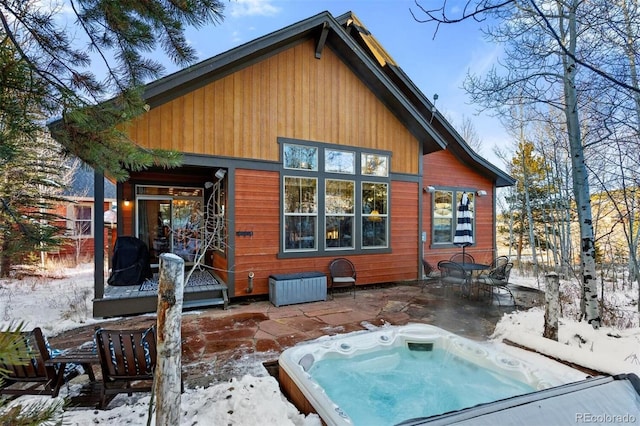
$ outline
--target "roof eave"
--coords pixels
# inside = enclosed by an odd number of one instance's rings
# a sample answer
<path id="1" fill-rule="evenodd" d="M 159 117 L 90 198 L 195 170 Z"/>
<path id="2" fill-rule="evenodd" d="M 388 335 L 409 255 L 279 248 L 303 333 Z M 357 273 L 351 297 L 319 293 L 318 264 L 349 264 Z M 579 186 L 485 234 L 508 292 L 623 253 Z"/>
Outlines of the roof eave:
<path id="1" fill-rule="evenodd" d="M 500 187 L 511 186 L 515 184 L 515 179 L 478 154 L 472 149 L 469 146 L 449 122 L 435 107 L 424 94 L 415 85 L 399 66 L 387 65 L 387 68 L 394 73 L 397 78 L 411 93 L 408 97 L 414 97 L 416 103 L 418 103 L 420 111 L 426 116 L 430 117 L 430 123 L 435 126 L 439 126 L 449 134 L 455 143 L 448 143 L 447 148 L 456 155 L 459 159 L 472 167 L 480 168 L 483 174 L 490 176 L 496 187 Z"/>

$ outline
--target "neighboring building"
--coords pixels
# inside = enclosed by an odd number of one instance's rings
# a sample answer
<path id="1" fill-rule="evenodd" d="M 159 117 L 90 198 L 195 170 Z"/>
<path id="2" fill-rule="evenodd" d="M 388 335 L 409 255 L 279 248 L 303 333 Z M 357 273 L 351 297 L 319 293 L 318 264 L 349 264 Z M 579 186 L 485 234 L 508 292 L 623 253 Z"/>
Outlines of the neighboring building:
<path id="1" fill-rule="evenodd" d="M 474 219 L 475 244 L 465 250 L 488 263 L 495 255 L 495 188 L 514 184 L 512 178 L 473 152 L 451 126 L 387 54 L 351 12 L 335 18 L 326 11 L 149 84 L 144 94 L 151 109 L 127 128 L 132 139 L 143 147 L 179 150 L 184 153 L 184 165 L 178 169 L 132 172 L 129 180 L 118 185 L 118 234 L 138 236 L 150 247 L 153 264 L 162 252 L 171 251 L 191 262 L 194 240 L 183 237 L 192 217 L 216 218 L 216 237 L 210 245 L 206 263 L 233 298 L 269 294 L 269 275 L 307 271 L 327 272 L 330 260 L 347 256 L 357 267 L 357 285 L 420 279 L 422 275 L 421 257 L 434 261 L 447 258 L 460 249 L 453 244 L 457 203 L 463 192 L 469 193 Z M 112 297 L 97 264 L 94 317 L 155 311 L 157 296 L 130 295 L 123 298 Z M 205 292 L 185 294 L 185 306 L 208 305 L 212 296 Z"/>
<path id="2" fill-rule="evenodd" d="M 66 229 L 65 236 L 65 243 L 55 252 L 47 255 L 61 260 L 66 259 L 93 260 L 95 247 L 94 237 L 97 230 L 95 221 L 94 200 L 94 171 L 86 166 L 80 164 L 75 166 L 68 189 L 63 192 L 62 196 L 67 198 L 70 202 L 57 205 L 56 214 L 66 219 L 60 221 L 59 226 Z M 116 205 L 116 186 L 105 178 L 102 207 L 97 213 L 102 214 Z M 104 241 L 108 241 L 110 235 L 115 237 L 115 223 L 101 223 L 99 225 L 104 236 Z M 112 226 L 113 232 L 109 231 Z"/>

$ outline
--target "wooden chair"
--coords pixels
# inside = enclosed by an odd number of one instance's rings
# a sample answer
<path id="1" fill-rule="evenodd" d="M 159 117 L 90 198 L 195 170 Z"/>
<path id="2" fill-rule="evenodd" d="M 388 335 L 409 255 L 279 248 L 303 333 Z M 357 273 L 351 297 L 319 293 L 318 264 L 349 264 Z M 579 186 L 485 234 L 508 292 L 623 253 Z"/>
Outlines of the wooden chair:
<path id="1" fill-rule="evenodd" d="M 33 395 L 50 394 L 53 398 L 58 395 L 60 386 L 57 368 L 53 365 L 45 365 L 51 358 L 44 336 L 40 328 L 36 327 L 32 331 L 12 332 L 0 332 L 0 340 L 2 346 L 8 348 L 7 354 L 0 358 L 0 369 L 4 370 L 6 374 L 0 384 L 0 394 L 19 395 Z"/>
<path id="2" fill-rule="evenodd" d="M 145 329 L 125 330 L 109 330 L 100 328 L 96 330 L 95 336 L 101 368 L 103 385 L 101 391 L 99 408 L 104 409 L 115 394 L 126 393 L 131 396 L 133 392 L 150 392 L 153 388 L 154 373 L 157 357 L 155 327 Z"/>
<path id="3" fill-rule="evenodd" d="M 441 272 L 435 267 L 429 263 L 426 259 L 422 259 L 423 269 L 422 286 L 421 291 L 424 291 L 425 286 L 429 283 L 436 281 L 440 281 L 441 277 Z"/>
<path id="4" fill-rule="evenodd" d="M 339 258 L 332 260 L 329 266 L 330 274 L 330 285 L 331 295 L 333 299 L 333 291 L 335 287 L 350 287 L 351 291 L 353 291 L 353 296 L 355 299 L 356 281 L 356 269 L 352 262 L 345 258 Z"/>

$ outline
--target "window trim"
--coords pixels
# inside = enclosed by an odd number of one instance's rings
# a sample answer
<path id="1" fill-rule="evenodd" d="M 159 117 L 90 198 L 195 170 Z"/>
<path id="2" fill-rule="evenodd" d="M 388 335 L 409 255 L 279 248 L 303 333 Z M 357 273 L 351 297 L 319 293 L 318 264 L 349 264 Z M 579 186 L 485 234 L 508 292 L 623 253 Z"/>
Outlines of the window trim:
<path id="1" fill-rule="evenodd" d="M 316 203 L 315 212 L 287 212 L 284 207 L 285 203 L 284 197 L 281 205 L 282 211 L 282 246 L 285 252 L 315 252 L 318 250 L 319 242 L 319 218 L 320 214 L 319 207 L 320 203 L 319 198 L 319 188 L 320 184 L 317 176 L 294 176 L 287 174 L 282 177 L 282 185 L 281 194 L 285 195 L 286 189 L 286 179 L 307 179 L 315 181 L 315 193 Z M 287 217 L 311 218 L 315 218 L 315 237 L 313 247 L 307 248 L 302 248 L 286 249 L 287 234 L 286 221 Z"/>
<path id="2" fill-rule="evenodd" d="M 391 209 L 392 189 L 391 170 L 392 152 L 388 151 L 347 146 L 279 137 L 278 140 L 280 156 L 279 168 L 280 174 L 280 238 L 278 258 L 296 258 L 334 256 L 338 255 L 391 253 Z M 285 197 L 284 184 L 286 177 L 317 178 L 317 191 L 318 201 L 317 214 L 316 247 L 312 250 L 285 250 L 285 222 L 284 201 Z M 354 182 L 354 213 L 353 218 L 354 233 L 352 237 L 354 242 L 353 247 L 327 247 L 325 235 L 326 223 L 326 179 L 333 180 L 348 180 Z M 362 247 L 362 185 L 363 181 L 377 183 L 385 183 L 387 187 L 387 225 L 386 234 L 387 246 Z M 289 144 L 318 148 L 318 164 L 317 171 L 302 169 L 292 169 L 284 167 L 284 147 Z M 326 172 L 325 168 L 325 150 L 341 151 L 355 154 L 355 173 Z M 361 157 L 363 153 L 387 156 L 387 176 L 365 175 L 361 173 Z"/>

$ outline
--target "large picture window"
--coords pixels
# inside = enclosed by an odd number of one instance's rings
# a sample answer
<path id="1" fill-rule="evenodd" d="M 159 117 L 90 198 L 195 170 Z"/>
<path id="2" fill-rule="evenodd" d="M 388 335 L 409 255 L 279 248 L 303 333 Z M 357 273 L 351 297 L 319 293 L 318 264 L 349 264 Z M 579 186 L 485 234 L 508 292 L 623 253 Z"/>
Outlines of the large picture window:
<path id="1" fill-rule="evenodd" d="M 434 194 L 432 210 L 433 225 L 432 238 L 433 245 L 444 244 L 453 244 L 457 220 L 458 206 L 462 198 L 463 190 L 436 190 Z M 475 215 L 474 196 L 473 192 L 467 192 L 469 203 L 469 212 L 471 216 L 472 231 L 475 235 Z"/>
<path id="2" fill-rule="evenodd" d="M 347 148 L 315 143 L 306 144 L 300 141 L 287 142 L 282 139 L 283 196 L 282 247 L 283 253 L 304 253 L 315 252 L 321 255 L 327 252 L 389 249 L 389 180 L 390 154 L 385 152 L 372 152 L 352 147 Z"/>

